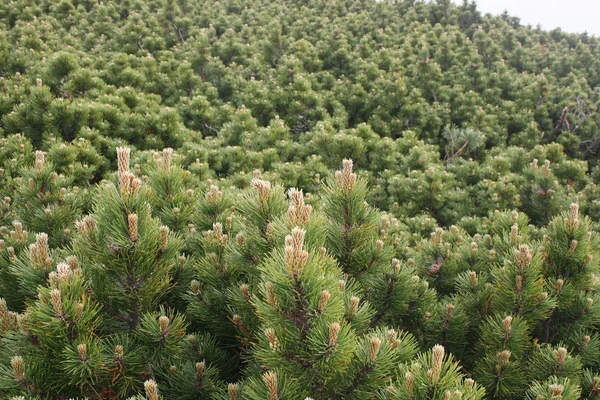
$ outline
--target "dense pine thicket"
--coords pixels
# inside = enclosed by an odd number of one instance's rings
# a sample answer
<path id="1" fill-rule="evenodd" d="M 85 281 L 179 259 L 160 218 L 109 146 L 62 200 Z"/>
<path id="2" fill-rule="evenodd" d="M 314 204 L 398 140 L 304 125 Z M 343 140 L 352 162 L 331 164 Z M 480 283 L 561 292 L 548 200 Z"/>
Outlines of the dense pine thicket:
<path id="1" fill-rule="evenodd" d="M 219 2 L 195 0 L 11 0 L 0 3 L 0 397 L 12 399 L 435 399 L 600 399 L 600 311 L 599 286 L 600 170 L 600 42 L 595 38 L 521 26 L 517 17 L 482 15 L 471 2 L 455 5 L 449 1 L 233 0 Z"/>

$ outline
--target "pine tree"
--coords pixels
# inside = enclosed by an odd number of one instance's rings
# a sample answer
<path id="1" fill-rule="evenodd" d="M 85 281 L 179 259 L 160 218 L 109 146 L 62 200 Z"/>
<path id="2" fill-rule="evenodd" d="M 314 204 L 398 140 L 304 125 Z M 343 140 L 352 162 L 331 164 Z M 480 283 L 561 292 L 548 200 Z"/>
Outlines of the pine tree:
<path id="1" fill-rule="evenodd" d="M 532 355 L 526 369 L 531 380 L 536 382 L 540 382 L 552 377 L 568 379 L 575 384 L 579 384 L 582 373 L 581 357 L 571 355 L 565 347 L 552 347 L 547 345 L 535 350 Z"/>
<path id="2" fill-rule="evenodd" d="M 446 355 L 444 346 L 436 345 L 431 350 L 419 354 L 417 359 L 401 368 L 397 384 L 389 389 L 384 398 L 399 399 L 438 399 L 442 400 L 459 399 L 483 399 L 485 392 L 482 387 L 469 378 L 464 377 L 457 362 L 453 361 L 451 355 Z"/>
<path id="3" fill-rule="evenodd" d="M 541 326 L 540 339 L 545 342 L 556 343 L 561 340 L 568 340 L 572 346 L 580 347 L 584 343 L 580 341 L 583 336 L 593 333 L 593 326 L 597 325 L 599 316 L 595 293 L 595 277 L 598 268 L 597 259 L 594 255 L 593 249 L 598 249 L 598 240 L 594 232 L 592 232 L 590 219 L 580 216 L 578 204 L 572 203 L 569 211 L 553 219 L 544 238 L 543 248 L 544 258 L 542 272 L 546 280 L 547 290 L 556 296 L 557 303 L 548 317 Z"/>
<path id="4" fill-rule="evenodd" d="M 527 181 L 527 183 L 521 187 L 521 198 L 523 202 L 523 209 L 530 217 L 533 223 L 538 224 L 544 224 L 549 222 L 552 217 L 557 214 L 566 203 L 564 190 L 558 184 L 551 168 L 551 162 L 547 159 L 542 167 L 539 166 L 536 158 L 530 165 L 524 175 Z"/>
<path id="5" fill-rule="evenodd" d="M 581 398 L 581 389 L 567 378 L 559 378 L 553 377 L 539 384 L 538 382 L 533 384 L 531 388 L 527 393 L 527 399 L 552 399 L 550 400 L 558 399 L 573 400 Z"/>
<path id="6" fill-rule="evenodd" d="M 364 398 L 384 385 L 390 370 L 396 363 L 410 359 L 416 350 L 414 339 L 404 333 L 399 336 L 396 331 L 381 328 L 372 333 L 366 333 L 365 325 L 370 321 L 369 305 L 352 294 L 352 290 L 326 250 L 313 247 L 311 241 L 306 239 L 306 231 L 295 226 L 286 238 L 284 251 L 276 249 L 261 267 L 262 279 L 260 296 L 255 299 L 256 310 L 263 331 L 254 351 L 256 360 L 262 367 L 297 379 L 310 395 L 317 398 Z"/>
<path id="7" fill-rule="evenodd" d="M 48 281 L 40 286 L 37 299 L 30 304 L 22 314 L 8 312 L 4 300 L 0 301 L 3 331 L 0 355 L 2 360 L 0 393 L 4 395 L 21 395 L 47 397 L 54 397 L 64 395 L 94 395 L 103 374 L 105 362 L 102 343 L 96 333 L 101 321 L 99 305 L 88 294 L 89 287 L 83 276 L 82 271 L 76 259 L 71 258 L 64 262 L 60 262 L 48 276 Z M 5 368 L 8 363 L 11 367 Z"/>
<path id="8" fill-rule="evenodd" d="M 57 258 L 57 251 L 50 248 L 48 236 L 44 233 L 36 234 L 34 242 L 29 244 L 27 248 L 24 247 L 29 241 L 30 234 L 24 231 L 19 221 L 14 222 L 15 231 L 11 231 L 12 235 L 21 249 L 20 253 L 17 257 L 13 246 L 8 248 L 8 262 L 5 266 L 5 271 L 2 284 L 6 290 L 7 295 L 6 299 L 9 305 L 12 309 L 21 310 L 28 301 L 34 298 L 37 294 L 37 287 L 45 282 L 55 265 Z"/>
<path id="9" fill-rule="evenodd" d="M 492 308 L 494 312 L 500 315 L 510 314 L 524 318 L 530 326 L 546 318 L 550 313 L 555 304 L 555 300 L 549 296 L 548 292 L 544 292 L 544 278 L 541 270 L 542 260 L 539 254 L 534 254 L 528 245 L 520 244 L 518 249 L 514 249 L 512 257 L 506 257 L 504 266 L 492 270 L 492 275 L 494 286 L 494 293 L 492 299 Z"/>
<path id="10" fill-rule="evenodd" d="M 382 241 L 378 241 L 377 219 L 378 215 L 375 210 L 366 203 L 367 188 L 366 181 L 358 178 L 353 171 L 353 162 L 349 160 L 344 160 L 342 171 L 337 171 L 334 178 L 330 180 L 325 192 L 323 210 L 329 222 L 327 229 L 328 234 L 327 247 L 329 252 L 337 259 L 345 273 L 362 281 L 368 281 L 369 275 L 379 273 L 391 263 L 392 254 Z"/>
<path id="11" fill-rule="evenodd" d="M 71 230 L 74 226 L 75 219 L 81 214 L 84 198 L 87 194 L 87 190 L 81 190 L 72 186 L 73 176 L 56 173 L 52 163 L 46 161 L 47 155 L 41 151 L 35 151 L 35 164 L 21 172 L 20 182 L 16 188 L 14 202 L 18 205 L 16 211 L 18 218 L 28 230 L 39 233 L 43 232 L 47 234 L 51 246 L 66 245 L 70 240 Z"/>
<path id="12" fill-rule="evenodd" d="M 521 318 L 510 316 L 503 317 L 489 317 L 481 328 L 479 349 L 485 355 L 475 364 L 474 377 L 486 390 L 487 395 L 491 398 L 500 399 L 519 398 L 527 387 L 527 380 L 522 359 L 531 347 L 529 339 L 527 323 Z"/>
<path id="13" fill-rule="evenodd" d="M 251 299 L 258 283 L 258 267 L 275 244 L 275 222 L 284 214 L 285 201 L 283 190 L 279 185 L 274 187 L 268 182 L 254 177 L 250 189 L 241 194 L 238 206 L 240 214 L 231 214 L 229 208 L 230 198 L 213 185 L 206 191 L 205 199 L 198 204 L 199 215 L 196 222 L 200 228 L 213 220 L 212 229 L 198 233 L 190 246 L 194 251 L 196 277 L 192 282 L 187 296 L 188 302 L 187 314 L 198 328 L 215 335 L 225 347 L 238 352 L 249 347 L 256 329 L 255 312 Z"/>
<path id="14" fill-rule="evenodd" d="M 152 188 L 153 194 L 152 203 L 156 216 L 173 231 L 182 234 L 186 232 L 193 219 L 195 199 L 194 189 L 187 189 L 194 186 L 190 173 L 184 170 L 176 163 L 174 151 L 170 148 L 165 148 L 162 153 L 162 158 L 156 153 L 154 166 L 148 170 L 148 185 Z"/>
<path id="15" fill-rule="evenodd" d="M 130 150 L 126 148 L 118 148 L 118 186 L 107 184 L 100 188 L 97 194 L 97 200 L 92 215 L 86 216 L 77 222 L 78 234 L 74 242 L 74 250 L 81 262 L 83 271 L 89 278 L 92 290 L 103 308 L 103 312 L 109 317 L 114 325 L 126 330 L 134 330 L 141 322 L 142 314 L 154 311 L 161 301 L 173 286 L 173 278 L 182 266 L 179 260 L 180 240 L 170 232 L 168 227 L 160 224 L 159 220 L 152 219 L 148 188 L 129 171 L 129 162 Z"/>
<path id="16" fill-rule="evenodd" d="M 415 333 L 419 330 L 409 323 L 421 319 L 425 312 L 426 304 L 433 301 L 435 294 L 428 288 L 428 284 L 419 278 L 413 265 L 403 263 L 393 256 L 404 255 L 405 248 L 400 246 L 402 239 L 391 230 L 389 217 L 385 216 L 366 202 L 367 192 L 367 183 L 365 179 L 359 178 L 353 170 L 353 161 L 345 159 L 342 170 L 337 172 L 326 184 L 323 196 L 323 214 L 327 220 L 326 227 L 327 239 L 325 245 L 328 251 L 338 262 L 349 279 L 366 299 L 368 298 L 375 312 L 370 323 L 370 327 L 381 326 L 390 323 L 410 329 Z"/>

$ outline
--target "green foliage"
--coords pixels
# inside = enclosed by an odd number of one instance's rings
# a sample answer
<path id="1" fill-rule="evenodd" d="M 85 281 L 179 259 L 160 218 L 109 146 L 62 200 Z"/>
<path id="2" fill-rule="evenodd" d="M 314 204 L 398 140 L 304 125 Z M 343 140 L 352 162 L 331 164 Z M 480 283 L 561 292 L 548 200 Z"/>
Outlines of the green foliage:
<path id="1" fill-rule="evenodd" d="M 12 399 L 316 399 L 600 399 L 599 198 L 600 63 L 598 38 L 522 26 L 517 17 L 481 15 L 474 2 L 430 1 L 257 1 L 151 0 L 147 1 L 13 0 L 0 3 L 0 397 Z"/>
<path id="2" fill-rule="evenodd" d="M 134 330 L 140 322 L 143 314 L 152 310 L 161 302 L 162 296 L 172 289 L 173 279 L 182 267 L 178 260 L 180 242 L 160 220 L 151 217 L 151 207 L 148 202 L 149 192 L 147 187 L 129 171 L 129 148 L 118 148 L 119 164 L 118 187 L 113 184 L 106 184 L 98 189 L 93 213 L 77 222 L 78 236 L 73 246 L 75 251 L 82 263 L 82 267 L 90 277 L 94 294 L 103 305 L 104 311 L 122 328 Z"/>

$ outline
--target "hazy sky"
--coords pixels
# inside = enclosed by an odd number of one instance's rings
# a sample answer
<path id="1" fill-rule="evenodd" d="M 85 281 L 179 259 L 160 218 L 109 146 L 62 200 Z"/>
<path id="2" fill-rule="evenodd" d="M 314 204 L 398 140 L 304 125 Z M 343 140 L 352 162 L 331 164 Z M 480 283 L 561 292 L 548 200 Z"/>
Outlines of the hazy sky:
<path id="1" fill-rule="evenodd" d="M 478 9 L 484 14 L 488 12 L 494 14 L 501 14 L 505 9 L 509 11 L 509 14 L 520 18 L 523 25 L 530 24 L 535 27 L 539 22 L 544 30 L 551 30 L 559 26 L 564 32 L 574 33 L 586 31 L 591 34 L 595 34 L 600 37 L 600 0 L 476 0 L 478 4 Z M 462 2 L 458 0 L 454 0 L 458 3 Z"/>

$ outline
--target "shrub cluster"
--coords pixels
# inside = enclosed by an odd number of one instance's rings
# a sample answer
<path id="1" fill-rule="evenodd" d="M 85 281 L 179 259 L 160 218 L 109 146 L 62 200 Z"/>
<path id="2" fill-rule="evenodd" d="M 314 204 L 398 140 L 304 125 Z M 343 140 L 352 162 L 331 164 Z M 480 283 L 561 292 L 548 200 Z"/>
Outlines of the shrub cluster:
<path id="1" fill-rule="evenodd" d="M 472 3 L 354 0 L 203 1 L 199 0 L 10 0 L 0 4 L 0 397 L 12 399 L 405 399 L 600 399 L 600 236 L 600 132 L 600 52 L 597 38 L 523 26 L 516 17 L 481 15 Z"/>

